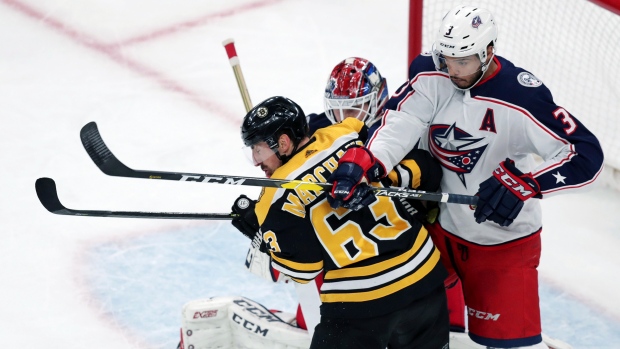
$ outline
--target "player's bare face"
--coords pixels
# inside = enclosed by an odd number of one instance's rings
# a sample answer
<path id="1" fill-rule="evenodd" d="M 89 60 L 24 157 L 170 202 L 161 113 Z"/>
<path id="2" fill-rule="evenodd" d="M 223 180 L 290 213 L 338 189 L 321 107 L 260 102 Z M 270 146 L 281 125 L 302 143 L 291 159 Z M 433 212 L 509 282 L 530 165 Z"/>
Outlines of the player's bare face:
<path id="1" fill-rule="evenodd" d="M 264 172 L 267 177 L 271 177 L 274 171 L 282 165 L 281 161 L 275 153 L 274 150 L 269 147 L 266 142 L 260 142 L 251 146 L 252 160 L 255 166 L 259 166 Z"/>
<path id="2" fill-rule="evenodd" d="M 483 73 L 481 69 L 481 62 L 477 54 L 465 57 L 445 57 L 445 63 L 447 66 L 448 72 L 453 83 L 459 87 L 459 88 L 466 89 L 470 87 L 479 80 L 480 77 Z"/>

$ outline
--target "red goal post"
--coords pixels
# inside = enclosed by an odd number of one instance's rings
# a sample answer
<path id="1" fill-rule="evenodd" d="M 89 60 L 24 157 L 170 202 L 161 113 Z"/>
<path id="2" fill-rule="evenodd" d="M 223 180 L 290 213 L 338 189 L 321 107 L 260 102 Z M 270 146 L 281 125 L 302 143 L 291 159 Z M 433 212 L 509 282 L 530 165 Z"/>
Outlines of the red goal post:
<path id="1" fill-rule="evenodd" d="M 516 1 L 496 0 L 410 0 L 409 17 L 409 62 L 421 52 L 429 51 L 442 18 L 452 7 L 463 4 L 470 4 L 488 9 L 493 13 L 499 28 L 497 44 L 497 54 L 511 60 L 515 65 L 525 68 L 542 80 L 550 89 L 557 104 L 566 108 L 598 136 L 605 153 L 605 182 L 620 189 L 620 29 L 620 0 L 520 0 Z"/>

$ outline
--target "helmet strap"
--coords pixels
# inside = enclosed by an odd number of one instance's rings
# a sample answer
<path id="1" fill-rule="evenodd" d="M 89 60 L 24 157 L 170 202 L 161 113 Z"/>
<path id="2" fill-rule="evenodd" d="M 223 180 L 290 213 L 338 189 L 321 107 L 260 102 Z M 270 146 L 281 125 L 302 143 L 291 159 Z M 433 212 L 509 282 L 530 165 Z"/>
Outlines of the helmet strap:
<path id="1" fill-rule="evenodd" d="M 283 164 L 287 163 L 290 159 L 294 153 L 290 154 L 292 155 L 280 154 L 278 151 L 278 147 L 276 147 L 275 152 L 275 153 L 277 157 L 282 163 Z M 294 150 L 295 152 L 295 149 Z"/>
<path id="2" fill-rule="evenodd" d="M 279 153 L 279 147 L 280 149 L 279 143 L 280 137 L 284 134 L 288 134 L 286 133 L 281 133 L 275 140 L 275 137 L 270 140 L 271 141 L 269 145 L 270 147 L 274 152 L 277 158 L 284 164 L 295 154 L 297 150 L 298 144 L 296 144 L 294 140 L 289 136 L 289 138 L 293 145 L 293 150 L 290 155 L 283 154 Z"/>
<path id="3" fill-rule="evenodd" d="M 284 164 L 290 160 L 291 158 L 311 144 L 317 139 L 313 137 L 301 147 L 300 148 L 299 143 L 295 144 L 293 150 L 290 155 L 280 154 L 277 150 L 277 145 L 274 150 L 276 155 L 280 161 Z"/>

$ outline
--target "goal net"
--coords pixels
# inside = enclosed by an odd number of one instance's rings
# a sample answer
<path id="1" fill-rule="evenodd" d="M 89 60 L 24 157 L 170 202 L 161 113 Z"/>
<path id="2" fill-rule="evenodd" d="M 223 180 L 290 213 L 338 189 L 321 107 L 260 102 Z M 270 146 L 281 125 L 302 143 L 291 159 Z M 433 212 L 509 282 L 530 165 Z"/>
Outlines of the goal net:
<path id="1" fill-rule="evenodd" d="M 569 111 L 599 138 L 605 154 L 606 166 L 603 181 L 620 189 L 620 83 L 620 17 L 620 0 L 597 0 L 604 8 L 591 1 L 581 0 L 473 0 L 468 3 L 461 0 L 411 0 L 411 12 L 410 55 L 429 51 L 442 18 L 452 7 L 463 4 L 484 7 L 492 12 L 500 29 L 496 46 L 498 55 L 507 58 L 516 65 L 529 71 L 544 82 L 552 92 L 555 102 Z M 421 15 L 413 13 L 419 8 L 423 9 Z M 421 19 L 420 23 L 415 23 L 416 17 Z M 421 43 L 421 47 L 417 47 L 416 42 Z"/>

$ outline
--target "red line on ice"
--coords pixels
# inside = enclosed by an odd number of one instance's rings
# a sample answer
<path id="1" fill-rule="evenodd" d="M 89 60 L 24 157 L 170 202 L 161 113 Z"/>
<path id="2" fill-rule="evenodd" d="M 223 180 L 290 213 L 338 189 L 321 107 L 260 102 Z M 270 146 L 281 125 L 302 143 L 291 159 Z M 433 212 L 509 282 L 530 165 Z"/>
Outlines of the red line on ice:
<path id="1" fill-rule="evenodd" d="M 167 76 L 163 73 L 144 64 L 123 55 L 119 44 L 112 45 L 104 43 L 89 35 L 73 28 L 59 20 L 51 17 L 36 8 L 18 0 L 0 0 L 4 4 L 29 17 L 43 23 L 55 31 L 81 45 L 104 55 L 119 64 L 138 74 L 153 80 L 166 89 L 186 96 L 190 100 L 204 110 L 214 113 L 219 117 L 237 126 L 239 122 L 239 115 L 231 112 L 222 106 L 209 101 Z M 213 18 L 233 15 L 245 10 L 263 6 L 280 0 L 268 0 L 242 6 L 210 16 L 205 16 L 197 20 L 183 23 L 132 39 L 125 43 L 134 43 L 163 36 L 190 27 L 206 23 Z"/>
<path id="2" fill-rule="evenodd" d="M 141 35 L 115 43 L 110 44 L 108 45 L 126 46 L 144 42 L 147 41 L 176 33 L 181 31 L 208 24 L 214 20 L 233 16 L 244 12 L 271 5 L 275 3 L 283 1 L 284 0 L 263 0 L 255 2 L 241 5 L 237 7 L 205 15 L 196 19 L 182 22 Z"/>

